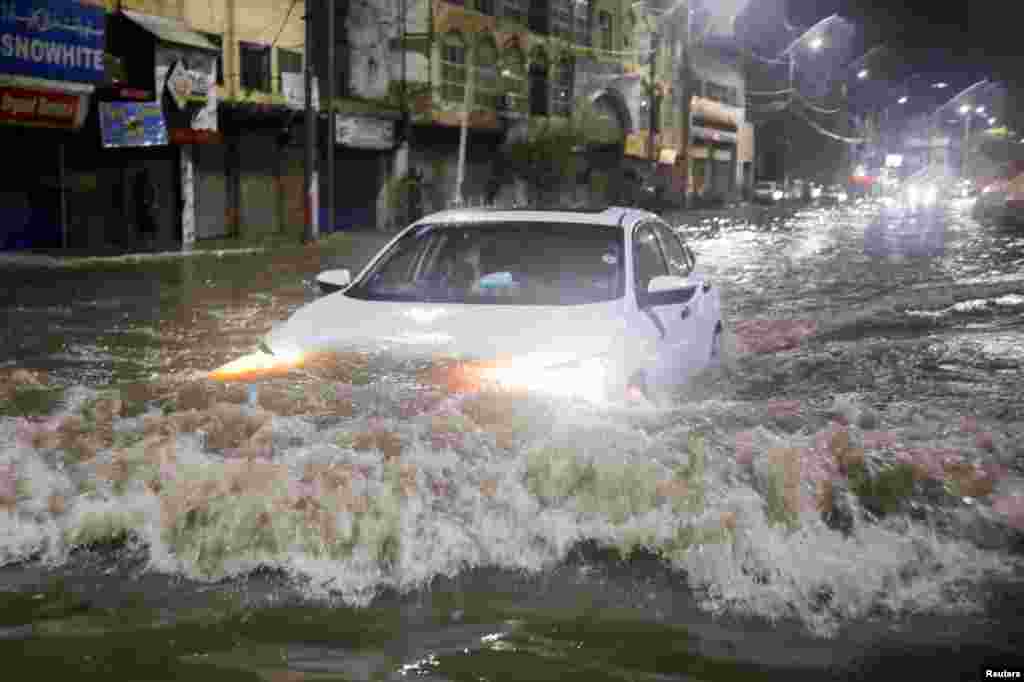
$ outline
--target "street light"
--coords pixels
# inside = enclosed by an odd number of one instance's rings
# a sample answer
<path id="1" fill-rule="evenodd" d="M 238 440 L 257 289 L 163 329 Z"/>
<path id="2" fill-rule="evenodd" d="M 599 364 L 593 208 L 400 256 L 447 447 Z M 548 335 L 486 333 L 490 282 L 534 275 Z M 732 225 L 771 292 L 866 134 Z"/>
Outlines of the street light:
<path id="1" fill-rule="evenodd" d="M 959 113 L 963 115 L 965 115 L 970 112 L 970 107 L 967 105 L 961 105 L 959 109 Z"/>
<path id="2" fill-rule="evenodd" d="M 907 103 L 908 99 L 909 98 L 905 95 L 900 97 L 897 101 L 899 104 L 903 104 Z"/>
<path id="3" fill-rule="evenodd" d="M 933 88 L 938 89 L 943 89 L 947 87 L 948 87 L 948 83 L 942 82 L 937 82 L 932 85 Z"/>
<path id="4" fill-rule="evenodd" d="M 867 78 L 870 72 L 866 69 L 861 69 L 857 74 L 857 78 L 863 80 Z"/>
<path id="5" fill-rule="evenodd" d="M 984 114 L 986 110 L 984 106 L 979 106 L 974 110 L 979 114 Z"/>
<path id="6" fill-rule="evenodd" d="M 810 41 L 809 46 L 812 50 L 817 50 L 824 46 L 824 40 L 820 37 L 815 37 Z"/>
<path id="7" fill-rule="evenodd" d="M 988 119 L 988 123 L 990 126 L 995 124 L 997 120 L 996 117 L 991 117 Z"/>

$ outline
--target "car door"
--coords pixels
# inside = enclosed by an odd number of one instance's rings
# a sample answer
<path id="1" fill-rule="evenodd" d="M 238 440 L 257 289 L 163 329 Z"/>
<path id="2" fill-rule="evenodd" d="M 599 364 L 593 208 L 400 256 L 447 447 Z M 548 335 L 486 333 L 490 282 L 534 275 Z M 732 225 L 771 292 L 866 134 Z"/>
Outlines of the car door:
<path id="1" fill-rule="evenodd" d="M 665 245 L 671 273 L 684 277 L 695 287 L 695 299 L 691 304 L 691 308 L 699 323 L 699 341 L 706 353 L 702 349 L 700 357 L 710 357 L 711 349 L 716 329 L 721 319 L 720 301 L 719 294 L 707 272 L 697 265 L 694 253 L 687 245 L 683 237 L 675 230 L 663 224 L 659 233 Z"/>
<path id="2" fill-rule="evenodd" d="M 683 380 L 692 370 L 693 346 L 698 336 L 698 322 L 689 306 L 698 287 L 689 285 L 653 294 L 647 293 L 649 284 L 655 277 L 670 275 L 669 264 L 657 232 L 658 224 L 654 222 L 646 222 L 635 229 L 632 242 L 636 306 L 642 319 L 638 324 L 649 323 L 654 326 L 658 334 L 655 346 L 654 366 L 650 369 L 648 377 L 655 388 L 662 390 Z"/>

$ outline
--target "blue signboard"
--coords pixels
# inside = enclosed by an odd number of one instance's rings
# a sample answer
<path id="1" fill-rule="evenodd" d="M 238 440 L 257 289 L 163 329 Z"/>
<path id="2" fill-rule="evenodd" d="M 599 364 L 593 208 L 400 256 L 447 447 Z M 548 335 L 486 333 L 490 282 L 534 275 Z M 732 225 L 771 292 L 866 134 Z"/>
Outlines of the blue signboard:
<path id="1" fill-rule="evenodd" d="M 136 147 L 168 144 L 167 130 L 164 116 L 159 102 L 101 102 L 99 108 L 102 143 L 104 147 Z"/>
<path id="2" fill-rule="evenodd" d="M 103 8 L 79 3 L 75 0 L 0 0 L 0 73 L 27 76 L 59 81 L 86 83 L 99 83 L 104 77 L 104 48 L 105 12 Z"/>

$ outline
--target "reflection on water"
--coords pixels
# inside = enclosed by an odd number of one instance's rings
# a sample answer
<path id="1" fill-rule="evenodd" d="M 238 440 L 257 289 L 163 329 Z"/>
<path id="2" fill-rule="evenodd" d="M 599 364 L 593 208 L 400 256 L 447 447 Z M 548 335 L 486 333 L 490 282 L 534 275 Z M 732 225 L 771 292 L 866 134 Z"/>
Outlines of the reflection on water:
<path id="1" fill-rule="evenodd" d="M 1019 385 L 1023 242 L 950 216 L 938 249 L 899 261 L 866 246 L 880 219 L 872 210 L 851 208 L 683 227 L 703 268 L 721 285 L 730 336 L 726 361 L 688 386 L 674 409 L 601 408 L 510 396 L 454 396 L 398 378 L 423 370 L 382 355 L 347 357 L 329 372 L 263 384 L 258 407 L 247 407 L 245 386 L 209 386 L 194 376 L 250 350 L 263 332 L 313 295 L 305 283 L 320 263 L 285 259 L 272 268 L 249 261 L 165 265 L 124 273 L 47 272 L 1 301 L 11 364 L 49 370 L 37 383 L 69 387 L 55 400 L 31 402 L 31 379 L 6 373 L 0 386 L 9 404 L 34 405 L 50 419 L 0 419 L 0 556 L 6 584 L 21 587 L 1 598 L 0 655 L 60 648 L 72 669 L 130 679 L 156 678 L 157 663 L 183 676 L 251 673 L 270 680 L 290 669 L 294 679 L 401 679 L 415 674 L 448 679 L 540 679 L 727 679 L 820 674 L 823 667 L 853 662 L 882 640 L 961 651 L 960 666 L 1013 651 L 1024 503 Z M 114 634 L 152 656 L 152 666 L 88 642 L 87 634 Z M 20 564 L 34 558 L 56 569 Z"/>

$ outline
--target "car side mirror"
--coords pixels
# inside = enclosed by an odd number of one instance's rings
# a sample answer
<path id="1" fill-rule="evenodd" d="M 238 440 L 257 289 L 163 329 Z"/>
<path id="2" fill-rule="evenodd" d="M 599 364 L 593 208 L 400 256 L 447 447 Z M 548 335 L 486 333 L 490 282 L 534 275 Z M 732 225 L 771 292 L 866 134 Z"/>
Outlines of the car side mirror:
<path id="1" fill-rule="evenodd" d="M 352 280 L 350 269 L 336 269 L 322 272 L 316 276 L 316 281 L 322 294 L 324 295 L 336 292 L 349 286 Z"/>
<path id="2" fill-rule="evenodd" d="M 649 283 L 647 289 L 639 298 L 640 307 L 644 309 L 660 306 L 682 304 L 689 302 L 693 297 L 697 289 L 696 285 L 692 284 L 685 278 L 669 275 L 663 275 L 653 278 Z"/>
<path id="3" fill-rule="evenodd" d="M 661 275 L 651 279 L 648 285 L 647 292 L 649 295 L 654 294 L 658 294 L 663 292 L 683 289 L 689 286 L 689 282 L 684 278 L 672 275 Z"/>

